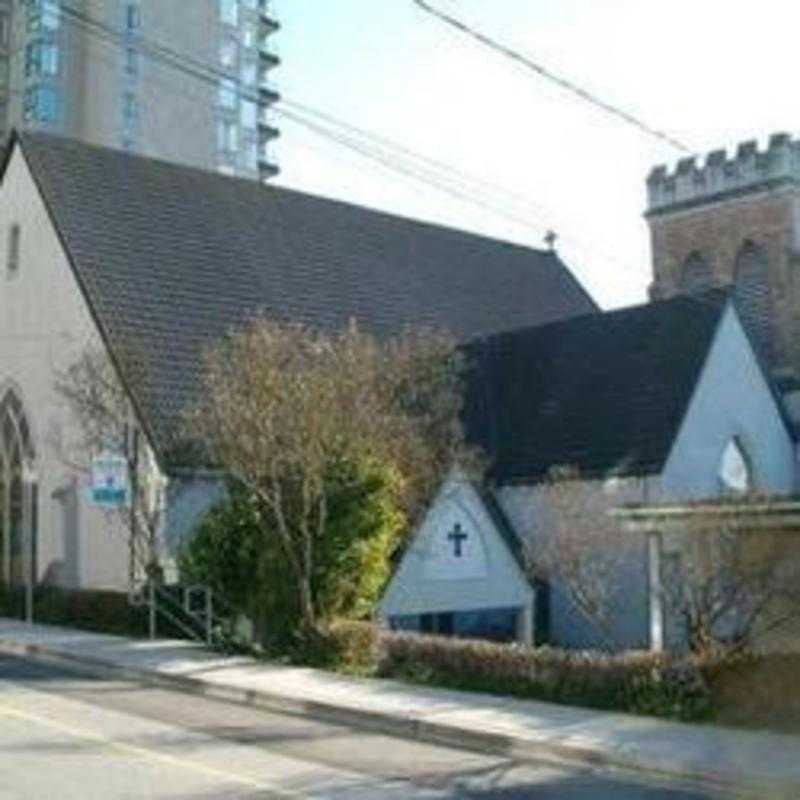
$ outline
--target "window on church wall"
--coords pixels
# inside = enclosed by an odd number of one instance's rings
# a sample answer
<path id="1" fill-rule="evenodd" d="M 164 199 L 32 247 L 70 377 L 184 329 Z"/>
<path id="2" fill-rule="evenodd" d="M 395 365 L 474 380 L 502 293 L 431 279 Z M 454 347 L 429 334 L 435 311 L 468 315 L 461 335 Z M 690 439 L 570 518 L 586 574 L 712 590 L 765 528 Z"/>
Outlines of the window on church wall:
<path id="1" fill-rule="evenodd" d="M 723 451 L 719 466 L 718 475 L 722 490 L 729 493 L 740 494 L 745 494 L 753 489 L 754 483 L 751 461 L 740 440 L 736 436 L 728 442 Z"/>
<path id="2" fill-rule="evenodd" d="M 8 391 L 0 404 L 0 580 L 9 580 L 14 584 L 22 584 L 23 572 L 23 532 L 24 520 L 23 505 L 25 501 L 23 482 L 23 472 L 25 463 L 32 461 L 34 456 L 29 427 L 19 400 L 13 392 Z"/>
<path id="3" fill-rule="evenodd" d="M 773 328 L 772 307 L 766 254 L 763 249 L 751 242 L 747 242 L 738 253 L 735 270 L 734 294 L 740 316 L 747 327 L 756 344 L 768 359 L 773 356 Z"/>
<path id="4" fill-rule="evenodd" d="M 13 278 L 18 273 L 20 264 L 20 247 L 21 233 L 19 224 L 13 224 L 10 228 L 8 233 L 7 268 L 7 273 L 9 278 Z"/>
<path id="5" fill-rule="evenodd" d="M 9 488 L 7 502 L 9 509 L 9 536 L 10 544 L 8 551 L 10 558 L 9 574 L 11 583 L 17 585 L 22 583 L 23 573 L 22 557 L 23 521 L 23 494 L 21 453 L 18 447 L 12 451 L 9 466 L 8 484 Z"/>
<path id="6" fill-rule="evenodd" d="M 694 294 L 702 292 L 712 288 L 714 284 L 713 275 L 710 263 L 699 252 L 692 252 L 684 262 L 682 267 L 680 279 L 680 288 L 681 292 L 689 294 Z"/>

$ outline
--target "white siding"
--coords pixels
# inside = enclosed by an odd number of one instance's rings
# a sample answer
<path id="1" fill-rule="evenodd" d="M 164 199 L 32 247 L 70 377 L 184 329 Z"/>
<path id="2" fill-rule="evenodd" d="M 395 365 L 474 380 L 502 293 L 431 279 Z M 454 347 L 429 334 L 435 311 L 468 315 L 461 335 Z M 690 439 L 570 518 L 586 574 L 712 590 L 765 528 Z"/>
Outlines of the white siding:
<path id="1" fill-rule="evenodd" d="M 387 589 L 381 604 L 381 616 L 410 615 L 460 610 L 473 611 L 484 609 L 529 607 L 533 598 L 533 591 L 474 488 L 467 482 L 452 477 L 444 486 L 414 537 Z M 464 539 L 462 557 L 456 558 L 447 535 L 458 522 L 467 533 L 469 538 Z"/>
<path id="2" fill-rule="evenodd" d="M 607 597 L 614 607 L 613 641 L 619 648 L 645 648 L 649 646 L 649 625 L 648 608 L 649 588 L 647 543 L 644 537 L 633 534 L 626 542 L 625 557 L 621 560 L 616 553 L 608 560 L 610 588 Z M 569 490 L 578 508 L 569 515 L 581 516 L 587 526 L 597 525 L 598 537 L 603 537 L 602 528 L 612 524 L 607 515 L 608 510 L 629 503 L 641 503 L 657 491 L 658 477 L 654 478 L 575 482 Z M 520 537 L 527 542 L 531 559 L 535 562 L 537 546 L 547 534 L 554 510 L 545 490 L 538 486 L 517 485 L 498 488 L 497 499 Z M 572 603 L 566 590 L 555 581 L 551 581 L 549 602 L 550 644 L 572 648 L 604 647 L 610 644 L 593 623 L 582 615 Z M 559 500 L 559 508 L 563 507 L 563 500 Z"/>
<path id="3" fill-rule="evenodd" d="M 86 477 L 66 463 L 62 452 L 77 437 L 74 425 L 53 387 L 54 373 L 72 363 L 84 347 L 99 340 L 98 334 L 20 149 L 14 149 L 0 193 L 0 393 L 12 386 L 19 393 L 31 426 L 37 457 L 36 469 L 39 479 L 39 578 L 69 586 L 124 589 L 127 584 L 127 549 L 125 533 L 115 515 L 105 514 L 87 506 L 80 495 Z M 9 278 L 6 267 L 9 229 L 15 223 L 21 227 L 20 269 L 14 278 Z"/>
<path id="4" fill-rule="evenodd" d="M 676 500 L 713 497 L 721 491 L 718 476 L 720 460 L 727 444 L 735 435 L 741 440 L 753 464 L 758 490 L 774 494 L 793 493 L 795 486 L 795 467 L 794 444 L 780 416 L 775 399 L 766 381 L 734 309 L 729 307 L 723 317 L 704 369 L 662 474 L 665 499 Z"/>
<path id="5" fill-rule="evenodd" d="M 206 513 L 214 506 L 227 498 L 227 489 L 223 478 L 206 475 L 196 475 L 183 478 L 176 478 L 170 481 L 165 528 L 165 553 L 168 557 L 177 555 L 181 548 L 187 544 Z"/>

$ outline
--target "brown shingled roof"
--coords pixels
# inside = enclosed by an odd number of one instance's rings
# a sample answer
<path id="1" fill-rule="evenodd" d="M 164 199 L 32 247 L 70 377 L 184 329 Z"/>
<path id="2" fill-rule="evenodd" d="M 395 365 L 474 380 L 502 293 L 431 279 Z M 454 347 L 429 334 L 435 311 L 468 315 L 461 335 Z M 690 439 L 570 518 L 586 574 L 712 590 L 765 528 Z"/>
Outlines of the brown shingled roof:
<path id="1" fill-rule="evenodd" d="M 444 327 L 461 339 L 597 311 L 597 307 L 557 255 L 274 186 L 256 183 L 41 133 L 15 133 L 12 143 L 19 143 L 103 336 L 117 356 L 123 348 L 146 358 L 145 379 L 127 384 L 156 450 L 162 447 L 197 388 L 202 347 L 259 312 L 325 327 L 341 326 L 353 317 L 380 335 L 419 323 Z"/>

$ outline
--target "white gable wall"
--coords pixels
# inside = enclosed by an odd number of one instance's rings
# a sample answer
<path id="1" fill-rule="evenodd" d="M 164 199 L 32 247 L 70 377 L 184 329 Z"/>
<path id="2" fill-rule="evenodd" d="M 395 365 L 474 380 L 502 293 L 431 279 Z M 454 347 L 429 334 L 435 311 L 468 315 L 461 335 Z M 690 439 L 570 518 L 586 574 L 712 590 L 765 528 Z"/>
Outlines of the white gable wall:
<path id="1" fill-rule="evenodd" d="M 452 477 L 444 485 L 410 544 L 384 595 L 380 611 L 382 618 L 452 611 L 474 611 L 486 609 L 532 607 L 533 591 L 474 488 L 469 482 Z M 457 523 L 468 536 L 461 542 L 462 556 L 456 557 L 453 543 L 447 537 Z"/>
<path id="2" fill-rule="evenodd" d="M 776 494 L 792 492 L 795 486 L 794 444 L 734 308 L 730 305 L 724 313 L 662 474 L 609 480 L 584 480 L 571 485 L 576 501 L 588 524 L 601 528 L 610 509 L 629 504 L 647 504 L 716 497 L 722 489 L 718 475 L 721 457 L 732 437 L 739 437 L 753 464 L 758 489 Z M 463 564 L 460 576 L 442 554 L 448 552 L 444 536 L 458 520 L 471 515 L 475 529 L 491 525 L 473 488 L 450 480 L 432 508 L 390 586 L 383 604 L 385 614 L 407 614 L 485 608 L 516 604 L 525 593 L 519 588 L 521 571 L 497 536 L 483 537 L 482 546 L 500 545 L 498 552 L 476 553 Z M 620 647 L 645 648 L 656 639 L 660 622 L 650 604 L 650 562 L 652 542 L 643 534 L 631 533 L 630 549 L 609 579 L 619 591 L 611 591 L 615 606 L 613 638 Z M 498 487 L 495 496 L 518 536 L 529 544 L 533 559 L 553 513 L 545 490 L 535 484 Z M 603 643 L 598 631 L 574 609 L 567 592 L 554 581 L 549 596 L 551 642 L 566 647 L 593 647 Z"/>
<path id="3" fill-rule="evenodd" d="M 614 643 L 621 648 L 646 648 L 649 644 L 649 582 L 647 570 L 647 542 L 643 536 L 631 535 L 625 559 L 614 557 L 609 560 L 608 575 L 612 586 L 606 598 L 614 607 L 614 622 L 611 634 Z M 573 497 L 575 518 L 579 516 L 589 528 L 583 533 L 589 535 L 595 525 L 602 541 L 602 527 L 609 525 L 608 510 L 627 504 L 646 502 L 647 498 L 658 491 L 659 479 L 655 477 L 576 481 L 569 484 L 569 493 Z M 550 517 L 559 510 L 553 508 L 547 491 L 538 485 L 510 485 L 499 487 L 496 492 L 497 500 L 519 536 L 527 543 L 530 558 L 535 561 L 537 548 L 547 538 Z M 549 594 L 549 638 L 552 645 L 573 648 L 591 648 L 608 646 L 607 637 L 575 608 L 565 587 L 552 579 Z M 538 639 L 545 631 L 537 631 Z"/>
<path id="4" fill-rule="evenodd" d="M 168 496 L 168 504 L 164 529 L 164 556 L 171 568 L 176 569 L 175 563 L 181 549 L 189 543 L 197 527 L 208 512 L 216 505 L 228 499 L 227 487 L 223 478 L 219 475 L 207 473 L 193 473 L 184 477 L 174 478 L 170 481 Z"/>
<path id="5" fill-rule="evenodd" d="M 32 432 L 37 458 L 35 467 L 39 478 L 39 534 L 38 555 L 39 577 L 65 585 L 101 588 L 125 588 L 127 580 L 127 549 L 124 532 L 115 517 L 88 507 L 80 495 L 82 475 L 65 463 L 60 443 L 67 444 L 76 438 L 74 424 L 52 386 L 55 372 L 72 364 L 86 345 L 99 342 L 98 333 L 24 158 L 17 147 L 10 160 L 0 192 L 0 392 L 13 387 L 21 397 Z M 20 268 L 13 278 L 7 272 L 9 228 L 15 223 L 21 226 Z"/>
<path id="6" fill-rule="evenodd" d="M 730 305 L 724 314 L 705 366 L 662 474 L 662 492 L 666 501 L 714 497 L 721 492 L 718 471 L 724 449 L 733 436 L 738 436 L 752 461 L 758 490 L 774 494 L 793 493 L 796 484 L 794 444 L 781 418 L 774 398 L 734 309 Z"/>

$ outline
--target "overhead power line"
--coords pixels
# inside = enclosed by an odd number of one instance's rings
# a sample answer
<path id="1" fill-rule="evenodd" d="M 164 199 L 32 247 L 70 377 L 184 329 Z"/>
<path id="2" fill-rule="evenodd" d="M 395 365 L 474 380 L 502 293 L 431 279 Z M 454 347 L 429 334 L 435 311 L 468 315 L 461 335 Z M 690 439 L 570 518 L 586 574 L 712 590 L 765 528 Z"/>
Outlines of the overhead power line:
<path id="1" fill-rule="evenodd" d="M 424 0 L 411 0 L 417 7 L 486 47 L 499 53 L 606 113 L 634 127 L 644 134 L 657 139 L 684 153 L 693 154 L 696 150 L 664 131 L 651 126 L 631 113 L 602 99 L 595 94 L 581 87 L 572 81 L 556 73 L 522 53 L 497 41 L 459 19 L 436 8 Z"/>
<path id="2" fill-rule="evenodd" d="M 285 120 L 300 126 L 314 135 L 370 161 L 402 178 L 414 180 L 463 202 L 535 231 L 541 236 L 550 226 L 544 221 L 536 222 L 536 218 L 547 212 L 530 198 L 500 185 L 464 172 L 444 162 L 433 159 L 385 137 L 370 132 L 306 105 L 284 98 L 273 109 Z M 64 2 L 60 5 L 66 21 L 114 50 L 133 46 L 146 57 L 181 76 L 217 88 L 221 79 L 235 80 L 235 93 L 242 99 L 258 101 L 258 90 L 249 89 L 237 78 L 217 66 L 168 47 L 158 41 L 139 32 L 131 39 L 120 30 Z M 618 258 L 576 238 L 567 235 L 563 238 L 582 251 L 629 270 L 635 269 Z M 192 96 L 186 85 L 180 89 L 162 84 L 163 88 L 184 98 Z M 204 102 L 200 97 L 192 98 L 198 102 Z"/>
<path id="3" fill-rule="evenodd" d="M 497 214 L 520 224 L 531 227 L 531 220 L 516 215 L 505 209 L 495 207 L 472 194 L 468 188 L 420 166 L 393 153 L 380 150 L 375 145 L 344 134 L 302 113 L 282 108 L 274 108 L 277 113 L 317 135 L 374 161 L 402 175 L 413 178 L 451 196 Z M 153 60 L 186 76 L 215 87 L 219 85 L 220 79 L 230 78 L 229 74 L 210 64 L 206 64 L 162 45 L 154 40 L 138 33 L 135 42 L 139 50 Z M 68 18 L 88 35 L 95 37 L 114 47 L 131 46 L 122 32 L 66 4 L 62 4 L 62 9 Z M 237 85 L 237 93 L 240 98 L 252 101 L 258 101 L 258 93 Z M 424 161 L 425 157 L 417 155 L 417 160 Z"/>
<path id="4" fill-rule="evenodd" d="M 397 173 L 417 180 L 473 206 L 487 210 L 516 224 L 535 231 L 541 236 L 551 228 L 560 230 L 563 226 L 555 223 L 553 212 L 527 195 L 497 183 L 459 169 L 445 162 L 431 158 L 391 139 L 368 131 L 304 104 L 283 98 L 276 109 L 284 119 L 291 121 L 318 135 L 368 158 Z M 628 270 L 634 270 L 633 266 L 622 261 L 618 257 L 574 235 L 566 234 L 563 239 L 581 251 Z"/>

